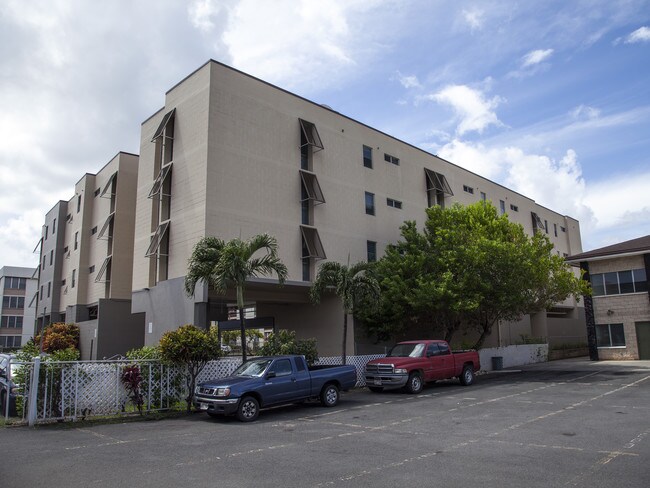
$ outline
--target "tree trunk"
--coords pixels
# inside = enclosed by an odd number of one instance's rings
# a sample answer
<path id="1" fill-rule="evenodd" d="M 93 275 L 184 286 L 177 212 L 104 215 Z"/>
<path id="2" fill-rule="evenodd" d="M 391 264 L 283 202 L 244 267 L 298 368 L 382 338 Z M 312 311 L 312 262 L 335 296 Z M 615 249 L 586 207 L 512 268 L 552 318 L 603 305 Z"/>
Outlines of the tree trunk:
<path id="1" fill-rule="evenodd" d="M 246 341 L 245 326 L 244 311 L 243 307 L 239 307 L 240 321 L 240 329 L 242 349 L 242 362 L 245 362 L 247 360 Z"/>
<path id="2" fill-rule="evenodd" d="M 347 333 L 348 314 L 344 310 L 343 334 L 342 347 L 342 364 L 345 365 L 346 363 L 346 355 Z"/>
<path id="3" fill-rule="evenodd" d="M 477 350 L 481 348 L 486 338 L 490 335 L 493 324 L 483 323 L 482 326 L 482 332 L 480 336 L 475 344 L 473 348 Z"/>

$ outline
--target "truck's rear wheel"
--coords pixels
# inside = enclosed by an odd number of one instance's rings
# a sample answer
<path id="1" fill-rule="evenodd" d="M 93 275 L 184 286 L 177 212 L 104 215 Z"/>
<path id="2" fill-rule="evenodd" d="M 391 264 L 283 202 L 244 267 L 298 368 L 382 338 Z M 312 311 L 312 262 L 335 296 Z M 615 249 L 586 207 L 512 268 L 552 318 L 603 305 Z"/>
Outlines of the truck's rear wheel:
<path id="1" fill-rule="evenodd" d="M 339 390 L 337 386 L 333 384 L 330 384 L 325 386 L 321 392 L 320 399 L 322 404 L 326 407 L 332 407 L 336 406 L 339 400 Z"/>
<path id="2" fill-rule="evenodd" d="M 239 404 L 237 411 L 237 417 L 240 421 L 245 422 L 250 422 L 256 420 L 259 414 L 259 403 L 253 396 L 247 396 L 242 398 Z"/>
<path id="3" fill-rule="evenodd" d="M 466 386 L 468 386 L 472 384 L 474 380 L 474 373 L 473 366 L 469 365 L 465 365 L 459 378 L 460 380 L 461 385 Z"/>
<path id="4" fill-rule="evenodd" d="M 409 377 L 405 386 L 406 392 L 413 394 L 417 394 L 421 392 L 423 388 L 423 384 L 421 376 L 418 372 L 412 372 Z"/>

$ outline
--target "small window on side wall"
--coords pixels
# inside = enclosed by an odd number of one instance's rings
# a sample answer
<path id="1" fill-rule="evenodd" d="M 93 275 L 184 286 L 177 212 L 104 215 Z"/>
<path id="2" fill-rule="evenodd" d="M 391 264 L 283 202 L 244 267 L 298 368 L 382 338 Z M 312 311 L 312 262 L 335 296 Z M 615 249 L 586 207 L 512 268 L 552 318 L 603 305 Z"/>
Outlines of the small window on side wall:
<path id="1" fill-rule="evenodd" d="M 363 163 L 364 167 L 371 169 L 373 168 L 372 155 L 372 148 L 368 146 L 364 145 L 363 148 Z"/>

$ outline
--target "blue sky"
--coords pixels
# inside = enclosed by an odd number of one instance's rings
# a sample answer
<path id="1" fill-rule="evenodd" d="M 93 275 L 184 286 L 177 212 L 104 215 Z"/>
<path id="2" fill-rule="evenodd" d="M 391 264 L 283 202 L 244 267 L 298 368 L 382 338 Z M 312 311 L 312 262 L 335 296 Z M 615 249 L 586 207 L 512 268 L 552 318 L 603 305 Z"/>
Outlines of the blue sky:
<path id="1" fill-rule="evenodd" d="M 60 199 L 71 199 L 75 182 L 86 172 L 96 172 L 120 150 L 139 153 L 139 124 L 164 104 L 164 92 L 211 57 L 315 101 L 422 148 L 527 195 L 543 205 L 580 220 L 584 250 L 650 234 L 650 0 L 526 1 L 221 0 L 88 2 L 81 0 L 4 0 L 0 16 L 0 265 L 36 266 L 38 257 L 31 252 L 38 240 L 45 213 Z"/>

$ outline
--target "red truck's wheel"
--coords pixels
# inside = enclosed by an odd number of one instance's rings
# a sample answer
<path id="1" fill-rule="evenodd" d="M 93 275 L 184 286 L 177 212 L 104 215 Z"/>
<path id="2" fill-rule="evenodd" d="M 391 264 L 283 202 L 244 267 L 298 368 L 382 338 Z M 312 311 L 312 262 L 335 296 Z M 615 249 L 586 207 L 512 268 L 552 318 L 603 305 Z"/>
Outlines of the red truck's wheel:
<path id="1" fill-rule="evenodd" d="M 420 374 L 416 372 L 412 372 L 409 377 L 407 382 L 405 388 L 407 392 L 413 394 L 417 394 L 421 392 L 423 388 L 423 383 Z"/>
<path id="2" fill-rule="evenodd" d="M 466 386 L 468 386 L 472 384 L 474 380 L 474 371 L 472 366 L 470 365 L 466 365 L 463 369 L 461 374 L 459 378 L 460 380 L 461 385 Z"/>

